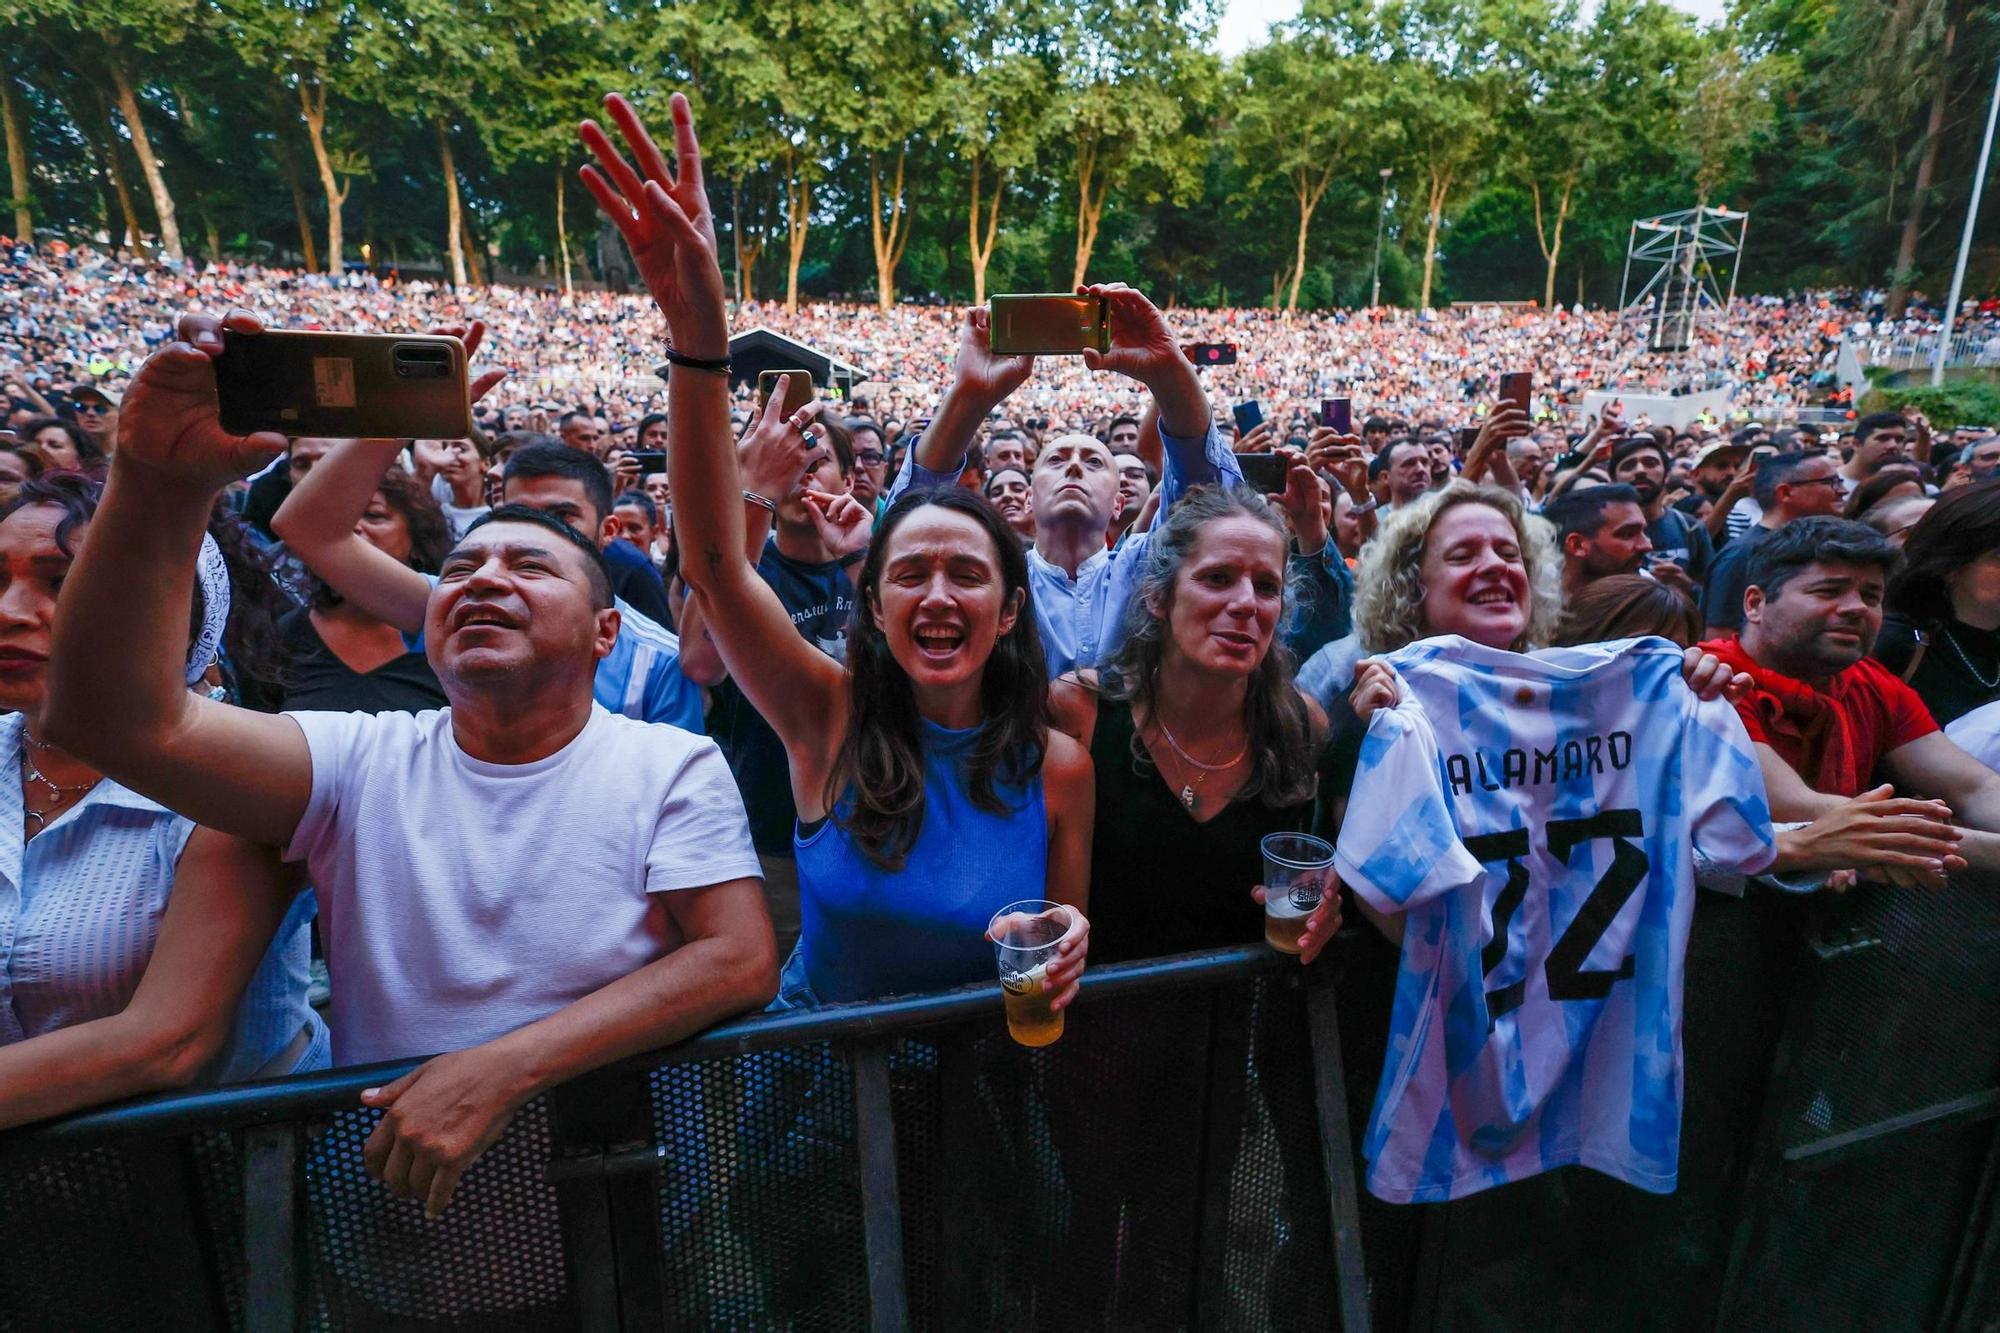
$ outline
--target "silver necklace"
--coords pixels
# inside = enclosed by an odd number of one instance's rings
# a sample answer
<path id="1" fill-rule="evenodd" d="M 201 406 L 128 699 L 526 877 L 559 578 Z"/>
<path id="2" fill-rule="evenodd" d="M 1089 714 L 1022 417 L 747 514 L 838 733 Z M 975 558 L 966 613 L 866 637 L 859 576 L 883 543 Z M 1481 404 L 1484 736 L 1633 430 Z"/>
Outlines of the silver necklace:
<path id="1" fill-rule="evenodd" d="M 1951 630 L 1947 629 L 1942 634 L 1967 670 L 1982 687 L 1988 690 L 2000 689 L 2000 666 L 1996 666 L 1993 678 L 1989 679 L 1978 670 Z"/>
<path id="2" fill-rule="evenodd" d="M 1179 743 L 1156 706 L 1152 717 L 1172 751 L 1184 764 L 1198 771 L 1198 775 L 1192 783 L 1183 784 L 1178 797 L 1190 813 L 1196 812 L 1197 792 L 1211 773 L 1227 770 L 1240 763 L 1247 753 L 1248 741 L 1246 736 L 1244 747 L 1230 760 L 1217 764 L 1209 764 L 1194 758 Z"/>
<path id="3" fill-rule="evenodd" d="M 48 826 L 49 814 L 27 807 L 28 784 L 39 784 L 49 792 L 48 805 L 52 807 L 63 804 L 68 798 L 86 793 L 94 787 L 100 779 L 94 778 L 81 784 L 61 785 L 40 772 L 32 757 L 31 748 L 43 746 L 23 729 L 24 744 L 21 753 L 24 776 L 24 811 L 27 817 L 35 822 L 35 831 L 39 832 Z"/>

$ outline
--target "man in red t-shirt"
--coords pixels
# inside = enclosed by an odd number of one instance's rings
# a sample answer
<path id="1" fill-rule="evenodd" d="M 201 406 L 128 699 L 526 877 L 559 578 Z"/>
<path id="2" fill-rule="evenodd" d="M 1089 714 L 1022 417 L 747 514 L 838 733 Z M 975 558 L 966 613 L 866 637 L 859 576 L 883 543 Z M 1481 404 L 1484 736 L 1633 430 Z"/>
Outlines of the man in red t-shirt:
<path id="1" fill-rule="evenodd" d="M 1878 769 L 1899 785 L 1950 804 L 1962 829 L 1961 853 L 1973 866 L 2000 867 L 2000 778 L 1945 737 L 1916 693 L 1868 656 L 1881 625 L 1883 591 L 1899 553 L 1864 524 L 1830 517 L 1795 519 L 1772 533 L 1752 552 L 1740 638 L 1709 641 L 1701 647 L 1752 676 L 1753 688 L 1736 705 L 1760 756 L 1774 819 L 1815 820 L 1868 788 Z"/>

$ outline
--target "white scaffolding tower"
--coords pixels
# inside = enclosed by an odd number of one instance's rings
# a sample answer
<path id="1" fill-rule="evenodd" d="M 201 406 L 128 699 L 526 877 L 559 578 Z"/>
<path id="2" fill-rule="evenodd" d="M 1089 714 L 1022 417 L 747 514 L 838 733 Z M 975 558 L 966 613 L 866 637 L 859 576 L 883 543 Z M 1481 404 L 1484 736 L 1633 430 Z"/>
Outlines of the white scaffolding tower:
<path id="1" fill-rule="evenodd" d="M 1621 285 L 1620 308 L 1623 315 L 1643 317 L 1648 324 L 1648 349 L 1657 352 L 1688 351 L 1697 322 L 1724 313 L 1734 298 L 1749 214 L 1716 207 L 1700 207 L 1633 221 L 1628 240 L 1628 252 Z M 1652 271 L 1637 292 L 1628 296 L 1635 264 Z M 1728 268 L 1727 293 L 1722 290 L 1720 269 Z"/>

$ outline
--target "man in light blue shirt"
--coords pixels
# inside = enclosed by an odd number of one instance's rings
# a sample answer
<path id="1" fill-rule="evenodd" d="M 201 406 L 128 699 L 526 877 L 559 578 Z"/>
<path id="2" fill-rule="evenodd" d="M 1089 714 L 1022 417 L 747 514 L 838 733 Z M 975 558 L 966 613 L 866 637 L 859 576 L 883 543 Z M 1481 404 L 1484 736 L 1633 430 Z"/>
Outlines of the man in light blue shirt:
<path id="1" fill-rule="evenodd" d="M 1120 644 L 1125 611 L 1149 548 L 1150 533 L 1135 533 L 1113 550 L 1106 550 L 1106 533 L 1119 504 L 1117 462 L 1108 446 L 1089 435 L 1070 434 L 1045 444 L 1032 469 L 1036 539 L 1028 555 L 1029 577 L 1050 677 L 1107 660 Z M 1189 487 L 1205 483 L 1244 484 L 1234 454 L 1213 427 L 1206 393 L 1163 316 L 1143 294 L 1119 284 L 1087 286 L 1083 294 L 1103 297 L 1110 307 L 1112 350 L 1082 353 L 1090 370 L 1124 373 L 1147 387 L 1157 407 L 1162 458 L 1160 507 L 1165 513 Z M 1033 357 L 996 355 L 990 350 L 986 309 L 974 308 L 967 315 L 953 379 L 926 432 L 907 456 L 887 499 L 892 503 L 907 489 L 955 485 L 979 425 L 1033 373 Z"/>

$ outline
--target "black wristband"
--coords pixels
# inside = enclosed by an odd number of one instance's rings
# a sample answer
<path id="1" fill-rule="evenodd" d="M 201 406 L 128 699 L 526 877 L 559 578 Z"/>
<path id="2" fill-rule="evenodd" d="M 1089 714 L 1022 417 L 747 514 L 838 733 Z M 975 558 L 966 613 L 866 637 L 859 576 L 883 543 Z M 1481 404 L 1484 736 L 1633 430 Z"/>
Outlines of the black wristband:
<path id="1" fill-rule="evenodd" d="M 684 355 L 670 347 L 665 350 L 665 363 L 656 369 L 656 374 L 663 379 L 667 378 L 669 368 L 674 366 L 726 375 L 730 373 L 731 363 L 727 356 L 717 359 L 696 358 Z"/>
<path id="2" fill-rule="evenodd" d="M 842 557 L 836 562 L 838 567 L 845 569 L 864 561 L 868 553 L 868 548 L 864 547 L 861 549 L 850 553 Z"/>

